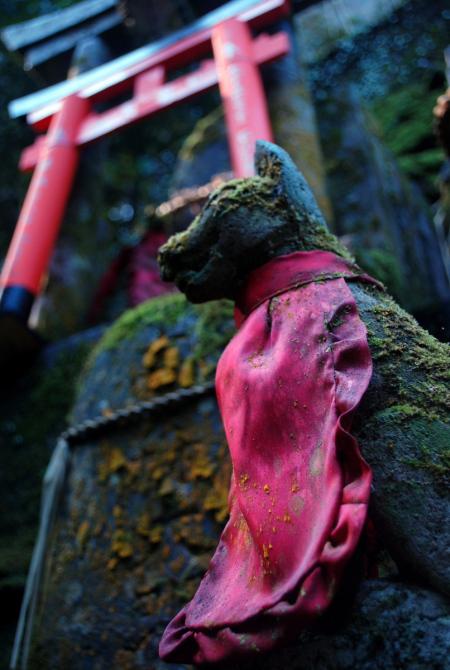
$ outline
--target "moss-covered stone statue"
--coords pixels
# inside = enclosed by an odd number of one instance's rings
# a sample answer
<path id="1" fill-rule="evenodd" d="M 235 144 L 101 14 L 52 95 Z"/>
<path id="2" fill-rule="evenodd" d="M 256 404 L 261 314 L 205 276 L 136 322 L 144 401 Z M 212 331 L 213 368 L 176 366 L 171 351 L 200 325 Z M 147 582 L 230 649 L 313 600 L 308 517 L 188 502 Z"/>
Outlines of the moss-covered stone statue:
<path id="1" fill-rule="evenodd" d="M 233 348 L 228 348 L 217 376 L 217 389 L 235 468 L 230 520 L 209 570 L 194 599 L 169 626 L 160 649 L 166 660 L 200 663 L 226 659 L 272 647 L 264 633 L 274 611 L 273 633 L 280 639 L 293 621 L 281 625 L 287 611 L 280 609 L 280 581 L 286 561 L 281 555 L 269 571 L 269 549 L 277 550 L 256 537 L 266 533 L 259 514 L 263 500 L 255 502 L 243 493 L 242 482 L 258 480 L 258 469 L 249 470 L 248 451 L 253 449 L 256 462 L 281 411 L 284 417 L 272 446 L 281 461 L 273 464 L 275 478 L 284 467 L 289 478 L 294 469 L 280 447 L 284 437 L 282 423 L 292 422 L 290 436 L 295 444 L 296 425 L 287 404 L 291 395 L 277 393 L 277 386 L 293 384 L 280 365 L 281 352 L 276 348 L 284 321 L 297 319 L 295 312 L 308 311 L 312 322 L 298 320 L 306 330 L 293 327 L 285 346 L 291 347 L 291 366 L 297 366 L 307 386 L 308 372 L 302 359 L 320 355 L 308 331 L 314 330 L 319 319 L 318 340 L 328 344 L 332 360 L 354 338 L 359 339 L 357 322 L 350 324 L 351 300 L 341 310 L 336 293 L 330 301 L 317 290 L 313 297 L 304 291 L 305 304 L 281 301 L 282 294 L 305 285 L 345 277 L 365 326 L 374 366 L 368 389 L 350 407 L 356 409 L 352 431 L 373 471 L 372 515 L 378 535 L 396 561 L 403 576 L 450 596 L 450 575 L 446 555 L 449 537 L 445 527 L 450 439 L 449 348 L 426 333 L 386 293 L 355 266 L 335 237 L 329 231 L 307 184 L 284 150 L 260 141 L 256 154 L 257 177 L 229 182 L 214 192 L 189 229 L 172 237 L 159 251 L 163 278 L 175 282 L 193 303 L 226 297 L 236 301 L 239 324 L 246 318 L 246 336 Z M 258 579 L 251 557 L 252 546 L 257 557 L 261 548 L 264 567 L 259 604 L 233 608 L 234 592 L 226 585 L 241 578 Z M 361 505 L 356 460 L 340 445 L 339 459 L 345 471 L 345 458 L 353 461 L 343 479 L 353 492 L 352 504 Z M 300 588 L 291 574 L 286 598 L 299 622 L 305 621 L 299 599 L 309 600 L 310 586 Z M 322 409 L 319 402 L 328 389 L 325 382 L 320 399 L 309 398 L 316 410 L 309 417 L 307 404 L 302 405 L 307 420 L 301 438 L 303 451 Z M 364 370 L 339 369 L 342 362 L 335 363 L 335 379 L 346 377 L 354 399 Z M 234 537 L 230 524 L 245 518 L 249 535 Z M 318 563 L 332 575 L 336 566 L 324 549 Z M 272 387 L 262 418 L 256 419 L 266 384 Z M 306 526 L 311 522 L 308 490 L 301 501 Z M 274 520 L 282 493 L 278 481 L 271 504 Z M 346 351 L 347 363 L 364 355 L 362 346 Z M 258 312 L 266 321 L 267 343 L 257 329 Z M 350 410 L 338 392 L 344 382 L 338 380 L 336 402 Z M 352 268 L 353 275 L 330 272 L 327 263 L 333 269 Z M 312 451 L 310 468 L 330 473 L 316 466 L 317 454 Z M 240 555 L 235 543 L 247 543 L 246 557 Z M 282 540 L 275 524 L 271 531 L 274 544 Z M 251 387 L 249 399 L 239 396 L 241 386 Z M 272 412 L 270 397 L 286 406 Z M 268 600 L 266 581 L 272 583 L 274 602 Z M 246 368 L 266 368 L 258 378 Z M 311 258 L 319 258 L 325 267 L 311 266 Z M 346 336 L 338 334 L 341 324 L 347 324 Z M 308 478 L 300 484 L 317 491 Z M 246 602 L 255 600 L 254 591 L 243 597 Z M 300 536 L 284 553 L 294 552 Z M 285 269 L 296 260 L 297 272 Z M 246 444 L 248 434 L 260 444 Z M 290 278 L 281 281 L 275 274 L 283 273 Z M 267 454 L 259 466 L 265 473 Z M 322 384 L 318 367 L 315 384 Z M 341 498 L 349 505 L 344 486 Z M 329 537 L 335 549 L 340 541 Z M 229 591 L 226 607 L 222 594 Z M 240 472 L 240 464 L 247 463 L 245 472 Z M 291 397 L 302 397 L 299 388 Z M 321 457 L 329 463 L 329 451 Z M 319 532 L 316 519 L 312 527 Z M 244 403 L 246 411 L 237 410 Z"/>

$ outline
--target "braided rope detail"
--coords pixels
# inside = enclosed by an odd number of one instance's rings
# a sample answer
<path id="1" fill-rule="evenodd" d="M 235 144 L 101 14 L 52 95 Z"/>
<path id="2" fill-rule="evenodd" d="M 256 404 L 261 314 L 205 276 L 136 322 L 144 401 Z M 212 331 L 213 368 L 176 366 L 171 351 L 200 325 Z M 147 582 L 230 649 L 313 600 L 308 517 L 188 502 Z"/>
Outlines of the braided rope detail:
<path id="1" fill-rule="evenodd" d="M 68 429 L 61 434 L 61 439 L 66 440 L 71 447 L 77 444 L 100 432 L 106 431 L 119 425 L 126 425 L 148 414 L 163 410 L 167 408 L 213 392 L 215 388 L 215 382 L 209 382 L 204 384 L 194 386 L 188 389 L 181 389 L 168 393 L 163 396 L 147 401 L 116 410 L 110 416 L 100 416 L 94 419 L 88 419 Z"/>

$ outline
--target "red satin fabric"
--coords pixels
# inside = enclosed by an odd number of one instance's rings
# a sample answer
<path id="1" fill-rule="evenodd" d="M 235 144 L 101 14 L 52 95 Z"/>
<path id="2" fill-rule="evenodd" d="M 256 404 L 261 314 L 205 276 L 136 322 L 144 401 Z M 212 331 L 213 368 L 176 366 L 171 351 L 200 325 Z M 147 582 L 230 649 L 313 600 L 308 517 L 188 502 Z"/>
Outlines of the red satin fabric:
<path id="1" fill-rule="evenodd" d="M 217 367 L 216 384 L 218 400 L 232 459 L 233 473 L 229 497 L 230 517 L 208 569 L 193 600 L 169 623 L 160 645 L 160 656 L 167 661 L 201 664 L 227 661 L 270 649 L 316 619 L 330 605 L 346 565 L 354 553 L 366 520 L 372 472 L 361 456 L 356 440 L 349 433 L 352 415 L 369 384 L 372 368 L 365 327 L 359 317 L 355 301 L 345 279 L 356 278 L 371 281 L 342 259 L 329 252 L 299 252 L 274 260 L 252 273 L 237 302 L 236 319 L 240 328 L 225 350 Z"/>

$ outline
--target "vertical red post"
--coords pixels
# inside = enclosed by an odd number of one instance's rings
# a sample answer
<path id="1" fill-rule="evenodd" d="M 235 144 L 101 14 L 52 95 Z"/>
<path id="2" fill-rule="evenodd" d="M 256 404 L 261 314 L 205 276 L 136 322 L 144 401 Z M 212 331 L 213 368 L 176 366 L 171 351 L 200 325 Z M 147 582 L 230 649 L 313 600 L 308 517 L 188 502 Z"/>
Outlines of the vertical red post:
<path id="1" fill-rule="evenodd" d="M 230 19 L 216 26 L 212 32 L 212 45 L 217 71 L 220 91 L 224 107 L 232 167 L 236 177 L 246 177 L 254 174 L 254 156 L 255 142 L 259 139 L 272 141 L 272 133 L 264 91 L 258 67 L 253 60 L 252 37 L 247 25 L 236 19 Z"/>
<path id="2" fill-rule="evenodd" d="M 79 151 L 76 145 L 76 139 L 80 125 L 89 111 L 89 103 L 83 98 L 76 96 L 70 96 L 63 100 L 61 110 L 54 115 L 46 137 L 45 145 L 33 175 L 5 261 L 0 280 L 2 291 L 0 302 L 0 313 L 13 313 L 26 322 L 35 298 L 40 291 L 50 260 L 71 189 L 79 158 Z"/>

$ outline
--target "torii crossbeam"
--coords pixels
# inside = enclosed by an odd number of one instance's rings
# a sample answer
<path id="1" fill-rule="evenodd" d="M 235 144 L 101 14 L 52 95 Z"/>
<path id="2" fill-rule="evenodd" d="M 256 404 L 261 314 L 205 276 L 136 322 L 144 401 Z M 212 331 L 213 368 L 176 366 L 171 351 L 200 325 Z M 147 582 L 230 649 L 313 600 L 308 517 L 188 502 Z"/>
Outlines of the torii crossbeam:
<path id="1" fill-rule="evenodd" d="M 77 77 L 11 103 L 10 114 L 15 117 L 27 114 L 28 123 L 41 135 L 22 154 L 19 167 L 24 171 L 34 170 L 31 181 L 1 275 L 0 313 L 13 315 L 26 324 L 36 296 L 41 291 L 70 193 L 82 147 L 124 127 L 183 102 L 218 85 L 223 103 L 233 171 L 236 177 L 250 176 L 253 172 L 253 152 L 256 139 L 273 140 L 265 96 L 258 66 L 287 54 L 289 50 L 288 36 L 282 32 L 252 38 L 251 28 L 261 28 L 287 16 L 290 10 L 289 0 L 234 0 L 190 26 L 146 47 L 139 49 Z M 93 103 L 110 99 L 123 92 L 130 92 L 130 99 L 101 113 L 93 111 Z M 167 74 L 174 68 L 199 62 L 197 70 L 167 82 Z"/>

